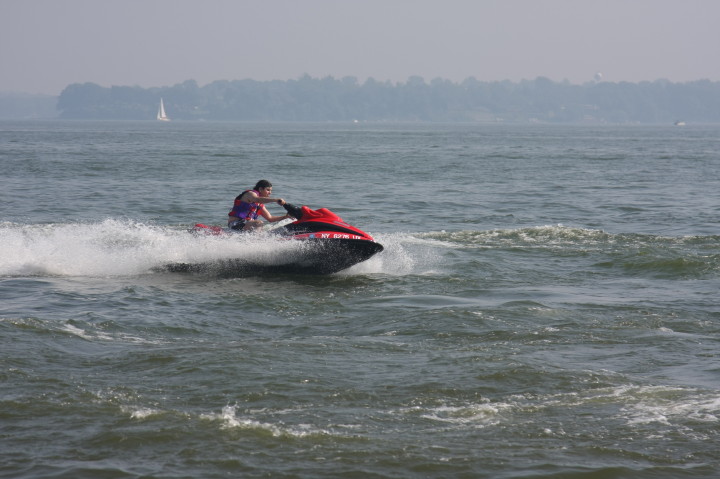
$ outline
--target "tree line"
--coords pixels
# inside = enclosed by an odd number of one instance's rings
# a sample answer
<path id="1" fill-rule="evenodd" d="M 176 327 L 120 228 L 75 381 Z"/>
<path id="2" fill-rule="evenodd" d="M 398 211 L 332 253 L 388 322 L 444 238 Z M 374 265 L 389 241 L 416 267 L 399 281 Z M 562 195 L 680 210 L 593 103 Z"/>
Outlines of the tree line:
<path id="1" fill-rule="evenodd" d="M 124 86 L 103 87 L 93 83 L 73 84 L 64 89 L 58 99 L 57 107 L 63 119 L 154 119 L 162 97 L 169 118 L 177 120 L 271 121 L 390 121 L 469 122 L 484 121 L 577 123 L 582 122 L 633 123 L 671 123 L 677 121 L 700 123 L 720 123 L 720 83 L 707 80 L 679 83 L 663 80 L 635 83 L 592 82 L 578 85 L 538 77 L 534 80 L 485 82 L 470 78 L 458 83 L 438 78 L 427 83 L 422 77 L 410 77 L 405 83 L 380 82 L 371 78 L 361 83 L 355 77 L 335 78 L 314 78 L 307 75 L 300 78 L 284 81 L 258 81 L 254 80 L 216 81 L 201 87 L 193 79 L 169 87 L 147 88 Z"/>

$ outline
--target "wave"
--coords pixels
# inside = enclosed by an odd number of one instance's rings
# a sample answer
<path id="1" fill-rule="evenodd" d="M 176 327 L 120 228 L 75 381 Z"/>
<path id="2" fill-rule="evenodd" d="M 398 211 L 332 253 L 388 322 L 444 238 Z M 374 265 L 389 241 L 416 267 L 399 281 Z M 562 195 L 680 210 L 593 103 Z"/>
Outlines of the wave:
<path id="1" fill-rule="evenodd" d="M 549 423 L 545 424 L 545 418 L 554 416 L 553 411 L 564 409 L 575 410 L 579 416 L 589 415 L 591 410 L 601 420 L 618 422 L 629 431 L 641 431 L 646 428 L 654 434 L 661 434 L 652 424 L 661 424 L 665 428 L 660 430 L 670 436 L 676 434 L 690 438 L 710 440 L 714 426 L 720 419 L 720 398 L 715 391 L 666 385 L 646 386 L 620 384 L 603 388 L 589 389 L 584 391 L 543 395 L 517 395 L 491 400 L 487 399 L 447 402 L 439 405 L 415 406 L 399 411 L 402 415 L 422 416 L 441 428 L 448 424 L 473 429 L 495 426 L 513 427 L 517 424 L 531 425 L 540 437 L 562 436 L 569 433 L 561 429 L 552 430 Z M 568 424 L 565 428 L 573 428 Z"/>
<path id="2" fill-rule="evenodd" d="M 207 263 L 230 258 L 272 263 L 303 247 L 301 242 L 287 241 L 269 234 L 217 236 L 197 236 L 188 233 L 188 226 L 161 226 L 129 220 L 108 219 L 94 223 L 28 224 L 0 223 L 0 277 L 55 276 L 84 276 L 89 277 L 132 276 L 156 273 L 169 263 Z M 413 269 L 417 261 L 405 246 L 408 235 L 381 235 L 385 251 L 380 255 L 350 269 L 345 274 L 370 274 L 374 273 L 405 274 Z"/>
<path id="3" fill-rule="evenodd" d="M 154 267 L 173 262 L 196 262 L 209 261 L 231 255 L 264 254 L 262 244 L 249 238 L 234 238 L 206 237 L 200 238 L 187 233 L 187 228 L 160 226 L 131 221 L 108 219 L 99 223 L 75 223 L 39 225 L 5 224 L 0 226 L 0 242 L 4 245 L 0 250 L 0 276 L 123 276 L 150 273 Z"/>
<path id="4" fill-rule="evenodd" d="M 449 242 L 470 247 L 478 245 L 513 244 L 518 246 L 539 244 L 544 245 L 560 244 L 565 245 L 577 244 L 582 245 L 604 244 L 621 245 L 635 244 L 697 245 L 714 245 L 720 242 L 720 236 L 716 235 L 700 236 L 681 236 L 677 237 L 631 233 L 610 233 L 600 230 L 559 225 L 538 226 L 510 229 L 476 230 L 465 230 L 453 232 L 439 231 L 418 234 L 418 237 Z"/>
<path id="5" fill-rule="evenodd" d="M 619 269 L 625 275 L 634 275 L 683 279 L 698 278 L 717 273 L 720 269 L 720 235 L 696 236 L 668 236 L 631 233 L 609 233 L 601 230 L 553 225 L 524 228 L 488 230 L 483 231 L 469 230 L 450 232 L 443 231 L 418 234 L 419 238 L 441 247 L 463 250 L 476 250 L 498 252 L 553 255 L 557 258 L 566 257 L 590 258 L 594 267 L 601 269 Z"/>
<path id="6" fill-rule="evenodd" d="M 440 231 L 422 233 L 372 233 L 385 248 L 382 253 L 339 274 L 383 274 L 388 275 L 433 274 L 439 271 L 452 271 L 468 261 L 483 260 L 483 256 L 473 252 L 548 254 L 560 257 L 592 257 L 594 267 L 602 269 L 620 269 L 625 274 L 652 275 L 682 277 L 699 277 L 720 271 L 720 236 L 673 237 L 628 233 L 614 234 L 599 230 L 555 225 L 512 229 Z M 188 226 L 161 226 L 129 220 L 108 219 L 94 223 L 32 224 L 0 223 L 0 276 L 8 277 L 27 276 L 127 276 L 151 274 L 169 263 L 203 263 L 230 258 L 251 259 L 271 262 L 303 246 L 295 242 L 284 241 L 266 234 L 219 237 L 195 236 L 187 233 Z"/>

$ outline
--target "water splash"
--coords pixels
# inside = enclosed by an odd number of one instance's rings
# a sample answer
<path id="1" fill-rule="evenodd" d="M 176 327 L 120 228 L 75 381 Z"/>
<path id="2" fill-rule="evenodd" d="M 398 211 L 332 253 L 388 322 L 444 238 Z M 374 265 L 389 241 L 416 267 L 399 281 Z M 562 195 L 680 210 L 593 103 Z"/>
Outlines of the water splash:
<path id="1" fill-rule="evenodd" d="M 162 226 L 127 220 L 108 219 L 97 223 L 32 224 L 0 223 L 0 276 L 63 276 L 106 277 L 151 274 L 165 265 L 175 263 L 199 264 L 228 259 L 250 259 L 272 264 L 303 248 L 303 243 L 290 241 L 268 234 L 207 236 L 189 234 L 186 228 Z M 384 273 L 401 275 L 412 271 L 418 260 L 418 252 L 407 248 L 414 239 L 409 235 L 387 235 L 380 238 L 386 249 L 382 254 L 350 269 L 348 274 L 363 274 Z"/>

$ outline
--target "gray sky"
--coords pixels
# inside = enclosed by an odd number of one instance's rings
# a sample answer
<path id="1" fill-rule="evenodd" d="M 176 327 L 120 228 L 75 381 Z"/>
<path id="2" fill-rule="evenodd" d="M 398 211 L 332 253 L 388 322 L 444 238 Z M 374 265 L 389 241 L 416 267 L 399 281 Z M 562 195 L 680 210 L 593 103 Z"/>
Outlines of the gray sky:
<path id="1" fill-rule="evenodd" d="M 457 82 L 472 76 L 482 81 L 534 79 L 539 76 L 575 83 L 589 82 L 598 71 L 606 81 L 642 81 L 663 78 L 678 82 L 706 79 L 720 82 L 720 0 L 705 0 L 0 0 L 0 92 L 17 92 L 58 94 L 70 83 L 94 82 L 104 86 L 116 85 L 149 87 L 173 85 L 194 78 L 201 86 L 216 80 L 288 80 L 307 74 L 313 77 L 356 77 L 363 83 L 369 76 L 379 81 L 405 82 L 413 74 L 429 80 L 439 77 Z"/>

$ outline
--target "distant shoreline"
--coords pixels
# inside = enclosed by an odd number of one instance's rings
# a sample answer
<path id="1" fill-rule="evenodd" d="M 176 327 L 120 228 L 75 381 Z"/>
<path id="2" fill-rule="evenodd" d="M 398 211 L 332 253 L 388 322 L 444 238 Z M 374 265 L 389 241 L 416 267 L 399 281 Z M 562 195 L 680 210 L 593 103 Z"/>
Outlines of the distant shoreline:
<path id="1" fill-rule="evenodd" d="M 0 93 L 0 119 L 155 120 L 160 97 L 164 98 L 165 108 L 170 119 L 184 121 L 301 122 L 351 122 L 530 123 L 586 124 L 720 124 L 720 82 L 705 80 L 677 84 L 664 80 L 635 83 L 590 82 L 580 85 L 553 81 L 542 77 L 529 81 L 482 82 L 471 78 L 459 83 L 438 79 L 427 82 L 419 77 L 412 77 L 405 83 L 380 82 L 370 79 L 361 84 L 354 78 L 313 78 L 306 76 L 296 80 L 280 81 L 217 81 L 201 87 L 192 80 L 168 87 L 148 88 L 120 86 L 105 87 L 92 83 L 68 85 L 59 96 L 21 93 Z"/>

